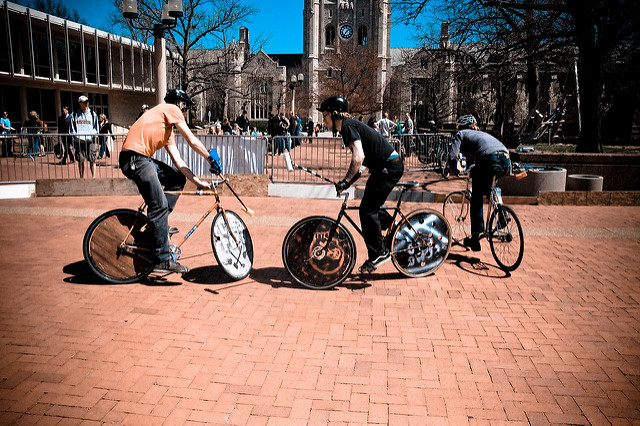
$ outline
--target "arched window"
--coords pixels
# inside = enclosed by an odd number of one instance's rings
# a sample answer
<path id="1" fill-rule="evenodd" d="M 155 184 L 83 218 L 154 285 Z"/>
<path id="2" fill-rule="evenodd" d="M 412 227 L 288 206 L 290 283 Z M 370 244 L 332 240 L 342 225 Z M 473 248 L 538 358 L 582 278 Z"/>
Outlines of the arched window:
<path id="1" fill-rule="evenodd" d="M 368 37 L 367 28 L 365 25 L 361 25 L 358 29 L 358 44 L 361 45 L 366 45 L 368 40 Z"/>
<path id="2" fill-rule="evenodd" d="M 329 24 L 325 29 L 325 44 L 326 46 L 330 46 L 334 45 L 335 41 L 336 35 L 335 27 L 333 25 Z"/>

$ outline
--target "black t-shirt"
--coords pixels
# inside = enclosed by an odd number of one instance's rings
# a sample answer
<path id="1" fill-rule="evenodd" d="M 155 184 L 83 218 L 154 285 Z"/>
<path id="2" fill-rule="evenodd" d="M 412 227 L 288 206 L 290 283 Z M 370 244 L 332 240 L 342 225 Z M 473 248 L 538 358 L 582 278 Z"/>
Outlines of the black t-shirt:
<path id="1" fill-rule="evenodd" d="M 389 157 L 394 151 L 393 146 L 375 130 L 361 122 L 351 118 L 347 118 L 343 120 L 340 133 L 346 146 L 351 147 L 353 140 L 361 139 L 364 155 L 363 165 L 369 168 L 371 172 L 381 171 L 384 168 Z"/>
<path id="2" fill-rule="evenodd" d="M 250 123 L 249 124 L 249 119 L 243 115 L 242 115 L 237 118 L 236 122 L 242 131 L 247 131 Z"/>

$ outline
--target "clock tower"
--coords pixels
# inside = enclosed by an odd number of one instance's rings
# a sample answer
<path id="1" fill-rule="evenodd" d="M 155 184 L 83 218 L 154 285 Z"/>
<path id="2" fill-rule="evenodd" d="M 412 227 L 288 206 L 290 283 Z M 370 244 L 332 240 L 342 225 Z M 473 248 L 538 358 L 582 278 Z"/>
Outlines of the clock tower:
<path id="1" fill-rule="evenodd" d="M 319 116 L 316 112 L 316 108 L 323 99 L 318 99 L 318 87 L 322 74 L 331 73 L 327 66 L 327 60 L 338 52 L 345 43 L 356 43 L 374 48 L 380 63 L 376 78 L 371 87 L 378 95 L 378 103 L 382 105 L 384 88 L 391 71 L 390 32 L 390 9 L 389 0 L 304 0 L 303 19 L 303 59 L 302 63 L 307 76 L 310 110 L 315 114 L 314 121 L 318 121 Z"/>

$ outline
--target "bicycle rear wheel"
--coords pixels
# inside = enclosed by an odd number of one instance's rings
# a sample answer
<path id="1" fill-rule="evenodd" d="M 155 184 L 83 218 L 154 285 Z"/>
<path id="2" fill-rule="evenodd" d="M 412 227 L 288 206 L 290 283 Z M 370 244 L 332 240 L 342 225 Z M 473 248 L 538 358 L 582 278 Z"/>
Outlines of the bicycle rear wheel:
<path id="1" fill-rule="evenodd" d="M 282 253 L 283 262 L 286 269 L 296 282 L 308 288 L 315 289 L 329 289 L 343 282 L 354 268 L 356 257 L 356 249 L 355 242 L 350 232 L 341 224 L 337 225 L 336 220 L 318 215 L 300 220 L 289 230 L 283 242 Z M 332 229 L 336 229 L 333 237 L 328 241 L 329 235 Z"/>
<path id="2" fill-rule="evenodd" d="M 443 213 L 451 228 L 451 236 L 454 242 L 461 245 L 463 244 L 464 238 L 470 236 L 471 228 L 469 213 L 469 200 L 465 200 L 466 193 L 462 191 L 457 191 L 447 195 L 443 204 Z"/>
<path id="3" fill-rule="evenodd" d="M 406 216 L 406 220 L 401 221 L 393 231 L 391 243 L 391 254 L 394 265 L 403 274 L 410 277 L 420 277 L 435 272 L 442 264 L 448 255 L 451 244 L 451 234 L 447 219 L 437 211 L 430 209 L 419 209 Z"/>
<path id="4" fill-rule="evenodd" d="M 501 269 L 508 271 L 513 271 L 518 268 L 523 258 L 524 250 L 524 239 L 522 227 L 520 222 L 514 211 L 510 207 L 503 205 L 498 205 L 492 213 L 489 223 L 487 235 L 492 254 Z"/>
<path id="5" fill-rule="evenodd" d="M 226 210 L 226 220 L 222 211 L 218 212 L 214 218 L 211 228 L 211 242 L 213 251 L 218 264 L 229 277 L 235 280 L 239 280 L 245 278 L 251 271 L 253 260 L 253 248 L 251 236 L 243 220 L 234 211 Z"/>
<path id="6" fill-rule="evenodd" d="M 112 283 L 121 284 L 135 282 L 144 278 L 153 270 L 155 254 L 150 244 L 146 241 L 144 233 L 148 220 L 145 215 L 134 210 L 126 209 L 119 209 L 106 212 L 94 220 L 87 230 L 83 240 L 83 255 L 92 272 L 105 281 Z"/>

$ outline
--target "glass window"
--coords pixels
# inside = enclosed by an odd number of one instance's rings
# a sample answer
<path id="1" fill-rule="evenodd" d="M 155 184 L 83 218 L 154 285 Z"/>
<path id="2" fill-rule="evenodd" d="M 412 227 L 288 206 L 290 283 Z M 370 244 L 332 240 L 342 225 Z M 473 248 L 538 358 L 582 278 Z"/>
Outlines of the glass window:
<path id="1" fill-rule="evenodd" d="M 89 46 L 85 45 L 85 50 L 86 72 L 87 82 L 93 84 L 97 83 L 96 68 L 96 61 L 95 50 L 94 46 Z"/>
<path id="2" fill-rule="evenodd" d="M 327 26 L 325 30 L 325 44 L 326 46 L 330 46 L 334 45 L 336 36 L 335 27 L 331 24 Z"/>
<path id="3" fill-rule="evenodd" d="M 56 50 L 56 54 L 57 68 L 58 78 L 63 80 L 67 80 L 68 76 L 67 71 L 67 54 L 64 41 L 60 39 L 57 39 L 55 45 Z"/>
<path id="4" fill-rule="evenodd" d="M 358 29 L 358 44 L 361 45 L 366 45 L 368 40 L 368 33 L 367 28 L 365 25 L 361 25 Z"/>
<path id="5" fill-rule="evenodd" d="M 90 93 L 89 96 L 90 107 L 98 114 L 105 114 L 109 119 L 109 108 L 108 95 L 106 94 L 94 93 Z"/>
<path id="6" fill-rule="evenodd" d="M 10 56 L 9 45 L 7 35 L 7 30 L 6 19 L 0 19 L 0 71 L 10 73 Z"/>
<path id="7" fill-rule="evenodd" d="M 50 78 L 51 74 L 50 74 L 49 49 L 48 37 L 44 34 L 34 33 L 34 53 L 36 76 L 41 77 Z"/>
<path id="8" fill-rule="evenodd" d="M 82 82 L 82 60 L 81 47 L 80 43 L 74 42 L 70 42 L 69 50 L 70 56 L 71 80 L 77 82 Z"/>

